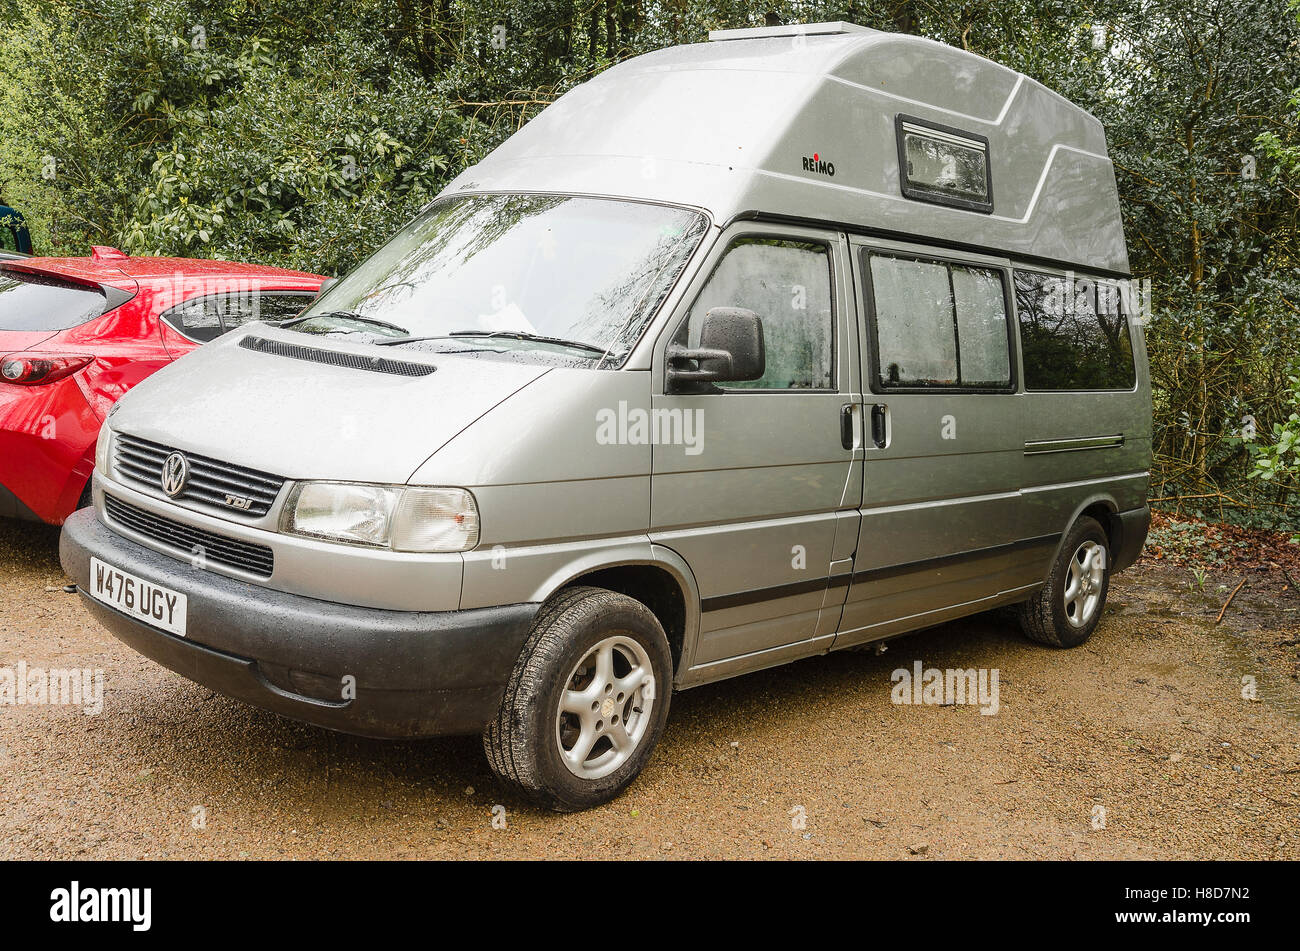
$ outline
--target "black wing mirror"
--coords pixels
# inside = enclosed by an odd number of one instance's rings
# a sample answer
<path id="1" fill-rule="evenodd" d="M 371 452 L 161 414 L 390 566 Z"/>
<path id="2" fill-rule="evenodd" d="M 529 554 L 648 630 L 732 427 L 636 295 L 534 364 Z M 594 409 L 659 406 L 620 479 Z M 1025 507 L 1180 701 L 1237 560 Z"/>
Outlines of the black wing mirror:
<path id="1" fill-rule="evenodd" d="M 765 373 L 765 347 L 762 320 L 755 312 L 742 308 L 714 307 L 705 314 L 699 348 L 688 348 L 673 344 L 666 350 L 669 391 L 691 391 L 702 385 L 720 382 L 750 381 L 760 379 Z"/>

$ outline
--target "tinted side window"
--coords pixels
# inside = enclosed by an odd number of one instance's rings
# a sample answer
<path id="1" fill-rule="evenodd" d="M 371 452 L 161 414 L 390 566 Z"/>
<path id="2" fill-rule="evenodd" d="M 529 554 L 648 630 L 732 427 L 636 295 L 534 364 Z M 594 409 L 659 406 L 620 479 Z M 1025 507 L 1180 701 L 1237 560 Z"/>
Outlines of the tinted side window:
<path id="1" fill-rule="evenodd" d="M 1115 287 L 1095 282 L 1017 270 L 1014 277 L 1026 388 L 1032 390 L 1091 390 L 1130 389 L 1135 383 L 1135 370 L 1128 322 Z"/>
<path id="2" fill-rule="evenodd" d="M 957 351 L 953 317 L 953 305 L 946 266 L 940 264 L 871 256 L 871 278 L 875 307 L 877 351 L 882 382 L 888 385 L 956 385 L 958 381 Z"/>
<path id="3" fill-rule="evenodd" d="M 264 293 L 261 298 L 261 315 L 258 319 L 272 323 L 276 323 L 297 317 L 315 297 L 310 294 Z"/>
<path id="4" fill-rule="evenodd" d="M 1001 272 L 991 269 L 863 252 L 868 259 L 874 320 L 874 343 L 881 386 L 903 388 L 926 387 L 1006 388 L 1011 382 L 1006 300 Z"/>
<path id="5" fill-rule="evenodd" d="M 78 326 L 102 314 L 106 303 L 104 295 L 92 288 L 46 276 L 0 269 L 0 330 L 21 331 L 59 331 Z"/>
<path id="6" fill-rule="evenodd" d="M 163 317 L 168 323 L 188 337 L 199 342 L 208 342 L 223 334 L 252 321 L 280 322 L 296 316 L 313 298 L 308 294 L 274 293 L 241 290 L 235 292 L 188 300 L 168 311 Z"/>
<path id="7" fill-rule="evenodd" d="M 223 332 L 215 298 L 196 298 L 184 302 L 172 308 L 163 315 L 163 320 L 194 341 L 207 342 L 216 338 Z"/>
<path id="8" fill-rule="evenodd" d="M 834 316 L 832 302 L 831 257 L 827 244 L 764 238 L 743 238 L 730 246 L 693 304 L 686 323 L 678 335 L 678 343 L 697 347 L 705 314 L 713 307 L 741 307 L 754 311 L 762 319 L 766 353 L 766 374 L 757 381 L 726 383 L 727 389 L 834 389 Z"/>
<path id="9" fill-rule="evenodd" d="M 223 328 L 227 332 L 252 321 L 280 322 L 297 316 L 312 300 L 312 295 L 268 292 L 254 292 L 246 295 L 237 295 L 226 299 L 227 303 L 220 311 Z"/>

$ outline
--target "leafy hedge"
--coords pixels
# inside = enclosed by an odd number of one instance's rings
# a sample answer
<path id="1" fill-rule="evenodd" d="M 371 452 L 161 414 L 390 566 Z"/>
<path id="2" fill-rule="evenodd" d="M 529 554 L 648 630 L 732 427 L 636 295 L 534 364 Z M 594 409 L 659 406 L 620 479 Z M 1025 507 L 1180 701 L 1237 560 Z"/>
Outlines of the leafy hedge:
<path id="1" fill-rule="evenodd" d="M 1014 0 L 996 3 L 965 0 L 753 3 L 742 0 L 485 0 L 0 0 L 0 196 L 27 213 L 39 253 L 84 253 L 90 244 L 113 244 L 135 253 L 236 258 L 333 273 L 346 269 L 428 201 L 452 175 L 481 156 L 563 91 L 619 59 L 668 44 L 700 41 L 708 28 L 840 19 L 931 36 L 1020 69 L 1092 111 L 1105 123 L 1116 167 L 1134 275 L 1151 281 L 1153 310 L 1148 335 L 1156 402 L 1157 497 L 1183 496 L 1187 507 L 1290 519 L 1300 459 L 1293 447 L 1268 454 L 1270 478 L 1247 480 L 1253 461 L 1244 430 L 1283 433 L 1299 398 L 1287 380 L 1300 370 L 1300 99 L 1300 25 L 1290 0 Z"/>

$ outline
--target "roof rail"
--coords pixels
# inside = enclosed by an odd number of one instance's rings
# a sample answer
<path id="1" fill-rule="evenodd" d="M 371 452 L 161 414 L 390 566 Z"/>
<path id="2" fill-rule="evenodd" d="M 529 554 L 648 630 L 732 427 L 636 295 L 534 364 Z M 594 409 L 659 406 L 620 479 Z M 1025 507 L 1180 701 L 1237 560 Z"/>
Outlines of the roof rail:
<path id="1" fill-rule="evenodd" d="M 847 34 L 872 34 L 880 31 L 843 21 L 834 21 L 809 24 L 793 24 L 777 26 L 720 30 L 711 30 L 707 36 L 710 42 L 760 38 Z"/>

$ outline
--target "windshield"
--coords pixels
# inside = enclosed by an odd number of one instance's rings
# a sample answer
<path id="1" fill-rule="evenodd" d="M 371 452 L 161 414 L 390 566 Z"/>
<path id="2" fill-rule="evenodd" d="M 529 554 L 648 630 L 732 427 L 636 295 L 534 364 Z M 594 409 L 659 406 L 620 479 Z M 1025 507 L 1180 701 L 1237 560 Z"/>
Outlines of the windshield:
<path id="1" fill-rule="evenodd" d="M 459 351 L 526 350 L 558 353 L 586 364 L 621 363 L 644 329 L 707 228 L 703 215 L 683 209 L 627 201 L 535 195 L 486 195 L 439 201 L 319 298 L 291 328 L 300 332 L 362 334 L 387 345 L 426 344 Z"/>

